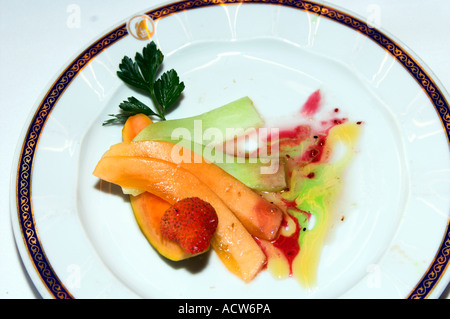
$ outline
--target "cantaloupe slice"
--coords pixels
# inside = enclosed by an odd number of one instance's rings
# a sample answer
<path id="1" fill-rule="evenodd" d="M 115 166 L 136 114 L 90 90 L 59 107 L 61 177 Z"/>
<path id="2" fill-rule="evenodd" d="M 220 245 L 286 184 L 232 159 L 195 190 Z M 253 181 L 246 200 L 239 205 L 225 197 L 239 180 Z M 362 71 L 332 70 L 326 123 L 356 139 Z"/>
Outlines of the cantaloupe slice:
<path id="1" fill-rule="evenodd" d="M 142 189 L 159 197 L 171 204 L 188 197 L 197 197 L 211 204 L 215 209 L 219 219 L 217 229 L 210 243 L 226 267 L 240 278 L 246 282 L 250 281 L 258 274 L 265 264 L 266 256 L 249 232 L 245 228 L 239 220 L 217 195 L 194 175 L 175 164 L 157 159 L 137 157 L 118 157 L 103 157 L 98 163 L 93 174 L 101 179 L 121 186 Z"/>
<path id="2" fill-rule="evenodd" d="M 155 158 L 173 163 L 195 175 L 198 179 L 204 183 L 220 197 L 243 224 L 246 229 L 253 235 L 259 238 L 271 241 L 276 238 L 283 219 L 283 214 L 282 210 L 262 197 L 254 191 L 216 165 L 206 161 L 197 154 L 185 148 L 181 148 L 180 146 L 169 142 L 155 141 L 134 141 L 114 144 L 102 157 L 126 156 L 129 157 L 136 157 Z M 183 152 L 183 159 L 179 164 L 176 156 L 174 156 L 174 150 Z"/>
<path id="3" fill-rule="evenodd" d="M 161 198 L 150 193 L 139 190 L 126 189 L 124 193 L 136 193 L 129 196 L 131 206 L 137 223 L 143 234 L 151 245 L 163 256 L 173 261 L 178 261 L 190 258 L 195 255 L 193 255 L 183 250 L 179 244 L 162 236 L 160 225 L 161 219 L 166 210 L 172 205 Z M 135 136 L 143 129 L 154 122 L 145 114 L 138 114 L 129 117 L 123 127 L 122 132 L 122 137 L 123 141 L 132 141 Z"/>
<path id="4" fill-rule="evenodd" d="M 122 138 L 124 142 L 129 142 L 133 140 L 144 128 L 153 123 L 153 121 L 146 114 L 140 113 L 129 117 L 125 123 L 122 130 Z M 122 188 L 123 194 L 133 195 L 130 198 L 131 201 L 137 201 L 136 196 L 144 192 L 142 190 L 129 188 Z M 141 204 L 139 207 L 143 207 Z"/>
<path id="5" fill-rule="evenodd" d="M 130 196 L 130 202 L 137 222 L 142 232 L 152 246 L 163 256 L 174 261 L 178 261 L 190 258 L 195 255 L 191 254 L 182 249 L 180 245 L 176 242 L 168 239 L 163 236 L 162 237 L 160 225 L 161 219 L 166 210 L 171 207 L 171 204 L 157 196 L 148 192 L 144 192 L 136 196 Z"/>
<path id="6" fill-rule="evenodd" d="M 122 130 L 122 138 L 124 142 L 129 142 L 133 140 L 144 128 L 153 123 L 153 121 L 146 115 L 141 113 L 129 117 L 125 123 Z"/>

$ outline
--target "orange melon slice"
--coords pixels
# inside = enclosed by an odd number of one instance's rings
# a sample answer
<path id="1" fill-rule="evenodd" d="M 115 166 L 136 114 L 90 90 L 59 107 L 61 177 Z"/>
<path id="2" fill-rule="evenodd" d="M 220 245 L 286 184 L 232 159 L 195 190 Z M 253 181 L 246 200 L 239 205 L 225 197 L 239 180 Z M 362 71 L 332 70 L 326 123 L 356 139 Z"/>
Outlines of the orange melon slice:
<path id="1" fill-rule="evenodd" d="M 184 198 L 191 197 L 197 197 L 211 204 L 215 209 L 219 219 L 217 229 L 210 243 L 226 267 L 240 278 L 246 282 L 250 281 L 258 274 L 265 264 L 266 256 L 252 236 L 228 207 L 212 190 L 194 175 L 173 163 L 153 158 L 131 157 L 115 156 L 117 157 L 103 157 L 98 163 L 93 174 L 101 179 L 124 187 L 137 188 L 153 194 L 172 204 Z"/>
<path id="2" fill-rule="evenodd" d="M 134 141 L 115 144 L 105 153 L 103 157 L 113 157 L 117 156 L 136 157 L 153 158 L 173 163 L 195 175 L 201 181 L 205 184 L 218 195 L 238 218 L 244 226 L 253 236 L 270 241 L 276 238 L 283 219 L 283 214 L 282 210 L 262 197 L 257 193 L 213 163 L 207 162 L 197 154 L 186 148 L 183 148 L 179 145 L 168 142 L 160 141 Z M 182 153 L 183 161 L 179 162 L 179 152 Z"/>

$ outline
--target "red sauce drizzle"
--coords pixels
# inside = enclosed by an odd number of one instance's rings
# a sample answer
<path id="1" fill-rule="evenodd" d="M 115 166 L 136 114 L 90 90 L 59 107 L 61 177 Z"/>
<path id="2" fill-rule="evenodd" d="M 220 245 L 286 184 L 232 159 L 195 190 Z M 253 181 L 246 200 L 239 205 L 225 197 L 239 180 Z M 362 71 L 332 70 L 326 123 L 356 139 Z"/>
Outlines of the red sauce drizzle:
<path id="1" fill-rule="evenodd" d="M 279 139 L 297 139 L 302 141 L 308 137 L 309 137 L 311 130 L 309 126 L 305 125 L 299 125 L 291 129 L 286 129 L 279 132 Z"/>
<path id="2" fill-rule="evenodd" d="M 303 161 L 309 163 L 313 163 L 318 162 L 321 160 L 324 149 L 326 142 L 326 136 L 324 135 L 316 135 L 316 143 L 308 147 L 308 148 L 303 154 L 301 157 L 301 161 Z"/>
<path id="3" fill-rule="evenodd" d="M 318 110 L 320 106 L 321 98 L 320 90 L 316 90 L 316 91 L 312 93 L 302 107 L 300 113 L 305 116 L 310 116 L 315 114 Z"/>
<path id="4" fill-rule="evenodd" d="M 318 162 L 327 157 L 325 147 L 329 130 L 333 127 L 347 122 L 348 118 L 340 118 L 336 116 L 326 121 L 321 122 L 323 129 L 318 132 L 313 133 L 311 127 L 303 124 L 292 128 L 279 131 L 278 140 L 273 139 L 270 135 L 267 142 L 279 143 L 280 148 L 296 145 L 313 136 L 314 141 L 304 152 L 300 157 L 294 160 L 296 165 L 306 165 L 310 163 Z M 271 242 L 274 247 L 278 248 L 288 261 L 291 277 L 293 273 L 292 266 L 295 258 L 301 250 L 299 241 L 301 232 L 304 231 L 301 227 L 297 218 L 288 213 L 281 226 L 285 228 L 288 224 L 287 218 L 291 217 L 295 224 L 295 231 L 289 236 L 280 234 L 277 239 Z M 319 89 L 311 94 L 302 107 L 300 113 L 305 116 L 310 116 L 315 114 L 319 110 L 321 103 L 321 94 Z M 298 208 L 295 201 L 281 198 L 286 211 L 297 212 L 305 215 L 309 221 L 311 214 Z M 260 239 L 254 237 L 256 241 L 259 245 L 267 256 L 267 251 L 261 243 Z M 315 178 L 315 172 L 310 172 L 305 177 L 310 179 Z M 340 108 L 333 108 L 336 114 L 340 112 Z M 285 156 L 292 161 L 291 156 L 287 155 Z M 356 124 L 362 124 L 361 121 Z M 289 189 L 284 190 L 289 192 Z"/>
<path id="5" fill-rule="evenodd" d="M 290 270 L 290 275 L 292 275 L 292 264 L 294 259 L 298 254 L 300 250 L 299 239 L 301 229 L 296 218 L 292 217 L 295 222 L 296 228 L 295 232 L 289 236 L 285 236 L 281 234 L 276 240 L 271 243 L 281 251 L 286 258 L 288 262 Z M 282 225 L 282 227 L 287 226 L 287 221 L 285 220 Z"/>

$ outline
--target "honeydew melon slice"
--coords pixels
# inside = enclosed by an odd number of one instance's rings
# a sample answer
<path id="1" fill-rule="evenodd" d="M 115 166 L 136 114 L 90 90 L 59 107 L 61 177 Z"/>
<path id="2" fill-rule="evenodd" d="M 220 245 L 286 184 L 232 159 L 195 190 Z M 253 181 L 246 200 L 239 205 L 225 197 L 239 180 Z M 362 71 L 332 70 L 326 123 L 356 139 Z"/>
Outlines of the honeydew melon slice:
<path id="1" fill-rule="evenodd" d="M 250 97 L 243 97 L 220 107 L 193 117 L 156 122 L 144 128 L 133 140 L 137 141 L 144 140 L 157 140 L 175 143 L 187 148 L 201 155 L 207 160 L 214 163 L 252 189 L 260 191 L 279 191 L 287 187 L 284 166 L 284 162 L 277 157 L 252 158 L 238 157 L 229 154 L 216 147 L 222 145 L 228 141 L 238 138 L 265 125 L 265 121 L 256 109 Z"/>

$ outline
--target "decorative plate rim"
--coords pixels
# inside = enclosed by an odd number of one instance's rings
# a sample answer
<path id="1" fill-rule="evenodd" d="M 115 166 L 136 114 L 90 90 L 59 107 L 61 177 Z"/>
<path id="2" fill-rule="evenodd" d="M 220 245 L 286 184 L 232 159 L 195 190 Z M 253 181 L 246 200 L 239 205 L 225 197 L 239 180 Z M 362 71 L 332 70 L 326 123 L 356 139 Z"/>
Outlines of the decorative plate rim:
<path id="1" fill-rule="evenodd" d="M 15 193 L 15 212 L 19 221 L 20 233 L 28 255 L 39 278 L 51 296 L 56 299 L 70 299 L 74 298 L 58 277 L 51 265 L 42 246 L 35 224 L 32 205 L 31 186 L 33 163 L 40 136 L 47 120 L 51 112 L 66 89 L 83 68 L 100 53 L 107 48 L 129 34 L 126 22 L 121 24 L 91 44 L 74 59 L 63 71 L 52 84 L 44 97 L 40 102 L 24 134 L 24 141 L 20 140 L 17 163 L 14 189 Z M 144 13 L 154 21 L 182 11 L 219 5 L 252 4 L 278 5 L 293 8 L 322 16 L 348 27 L 368 37 L 393 56 L 408 72 L 425 92 L 434 106 L 441 121 L 447 137 L 450 142 L 450 108 L 443 91 L 425 69 L 417 61 L 414 57 L 389 36 L 358 18 L 328 5 L 316 3 L 311 1 L 280 0 L 183 0 L 175 2 L 170 2 Z M 443 276 L 448 266 L 450 258 L 450 220 L 448 218 L 444 237 L 432 261 L 420 280 L 406 298 L 411 299 L 422 299 L 428 297 Z"/>

